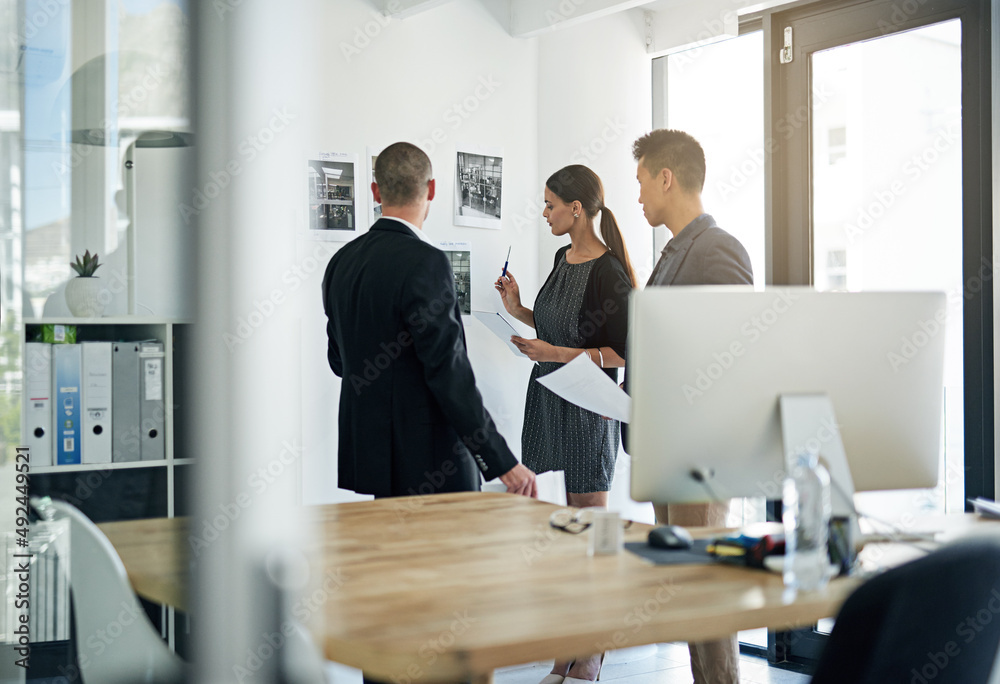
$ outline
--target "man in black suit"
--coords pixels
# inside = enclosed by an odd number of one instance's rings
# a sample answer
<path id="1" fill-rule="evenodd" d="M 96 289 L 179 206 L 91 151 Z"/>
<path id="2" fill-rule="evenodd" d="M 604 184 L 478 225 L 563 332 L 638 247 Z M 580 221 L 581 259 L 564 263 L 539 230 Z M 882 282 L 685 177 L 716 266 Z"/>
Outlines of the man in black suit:
<path id="1" fill-rule="evenodd" d="M 681 131 L 660 129 L 653 131 L 634 142 L 633 149 L 644 215 L 651 226 L 665 225 L 673 236 L 664 248 L 646 285 L 655 286 L 753 284 L 751 261 L 742 244 L 733 236 L 717 226 L 712 216 L 704 212 L 701 197 L 706 169 L 704 153 L 699 143 L 690 135 Z M 723 640 L 689 644 L 692 670 L 696 684 L 739 684 L 738 645 L 735 635 Z M 690 526 L 725 527 L 729 506 L 728 501 L 705 504 L 655 505 L 657 523 Z"/>
<path id="2" fill-rule="evenodd" d="M 430 161 L 425 153 L 410 143 L 397 143 L 386 148 L 376 159 L 373 199 L 382 204 L 382 217 L 367 233 L 344 246 L 330 259 L 323 282 L 323 301 L 328 320 L 328 360 L 333 371 L 343 379 L 339 407 L 339 486 L 378 497 L 480 490 L 480 475 L 487 480 L 499 477 L 510 492 L 537 497 L 535 474 L 516 460 L 483 405 L 468 357 L 451 267 L 447 256 L 430 242 L 421 229 L 436 191 Z"/>

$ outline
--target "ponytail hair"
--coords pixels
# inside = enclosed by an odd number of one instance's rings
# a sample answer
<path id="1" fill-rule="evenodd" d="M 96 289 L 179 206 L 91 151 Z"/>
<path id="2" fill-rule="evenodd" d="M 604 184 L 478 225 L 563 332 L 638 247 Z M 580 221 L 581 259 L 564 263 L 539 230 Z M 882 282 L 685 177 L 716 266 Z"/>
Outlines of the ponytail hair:
<path id="1" fill-rule="evenodd" d="M 603 240 L 613 254 L 625 268 L 633 288 L 638 288 L 637 280 L 623 237 L 615 217 L 611 211 L 601 203 L 601 214 L 600 229 Z"/>
<path id="2" fill-rule="evenodd" d="M 598 176 L 588 167 L 581 165 L 569 165 L 551 175 L 546 182 L 546 187 L 567 204 L 578 200 L 587 218 L 592 220 L 601 212 L 600 228 L 601 236 L 605 244 L 626 270 L 633 288 L 637 288 L 638 284 L 623 237 L 617 222 L 611 210 L 604 205 L 604 193 L 603 186 Z"/>

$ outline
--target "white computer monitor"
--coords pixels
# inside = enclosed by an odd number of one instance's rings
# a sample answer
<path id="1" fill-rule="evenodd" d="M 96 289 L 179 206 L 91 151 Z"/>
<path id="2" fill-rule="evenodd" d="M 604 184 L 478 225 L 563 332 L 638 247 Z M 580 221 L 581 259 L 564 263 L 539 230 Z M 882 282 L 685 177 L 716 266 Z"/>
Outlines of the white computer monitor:
<path id="1" fill-rule="evenodd" d="M 633 404 L 628 447 L 631 458 L 631 497 L 637 501 L 686 502 L 760 496 L 779 499 L 786 458 L 779 404 L 780 397 L 829 397 L 856 491 L 935 487 L 942 448 L 943 378 L 946 298 L 944 293 L 908 292 L 874 293 L 820 293 L 807 288 L 770 288 L 764 292 L 714 287 L 656 287 L 632 294 L 627 372 Z M 786 417 L 785 433 L 823 452 L 832 448 L 822 424 L 803 427 Z"/>

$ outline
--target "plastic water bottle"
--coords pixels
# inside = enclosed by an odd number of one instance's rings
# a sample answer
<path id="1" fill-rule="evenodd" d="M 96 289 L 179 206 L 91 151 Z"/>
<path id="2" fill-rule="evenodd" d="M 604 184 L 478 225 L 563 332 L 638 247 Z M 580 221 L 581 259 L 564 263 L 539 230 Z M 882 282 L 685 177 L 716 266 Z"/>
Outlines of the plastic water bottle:
<path id="1" fill-rule="evenodd" d="M 785 559 L 783 569 L 784 582 L 786 586 L 803 591 L 811 591 L 823 588 L 829 579 L 828 537 L 831 512 L 830 491 L 830 478 L 827 470 L 819 461 L 818 453 L 802 452 L 795 455 L 791 472 L 784 482 L 783 491 L 783 522 L 785 537 Z"/>

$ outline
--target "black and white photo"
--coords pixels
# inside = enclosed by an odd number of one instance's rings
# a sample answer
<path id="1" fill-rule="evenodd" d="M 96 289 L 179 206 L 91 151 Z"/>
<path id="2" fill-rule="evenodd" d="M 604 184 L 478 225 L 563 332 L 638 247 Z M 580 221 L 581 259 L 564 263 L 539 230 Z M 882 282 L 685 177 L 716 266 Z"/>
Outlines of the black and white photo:
<path id="1" fill-rule="evenodd" d="M 496 229 L 501 227 L 502 184 L 503 174 L 503 156 L 502 149 L 467 145 L 458 147 L 456 162 L 455 189 L 455 225 Z"/>
<path id="2" fill-rule="evenodd" d="M 465 315 L 471 315 L 471 253 L 472 243 L 465 241 L 440 241 L 435 244 L 448 256 L 454 276 L 456 293 L 461 313 Z"/>
<path id="3" fill-rule="evenodd" d="M 356 176 L 356 156 L 342 153 L 320 153 L 307 161 L 308 180 L 309 230 L 312 235 L 320 239 L 335 240 L 349 240 L 368 227 L 359 223 L 358 210 L 358 186 Z"/>
<path id="4" fill-rule="evenodd" d="M 369 225 L 373 224 L 382 217 L 382 211 L 381 204 L 375 201 L 374 196 L 371 190 L 371 184 L 376 183 L 375 170 L 375 166 L 377 158 L 383 147 L 376 147 L 368 146 L 366 156 L 370 161 L 368 182 L 367 187 L 364 191 L 369 199 Z"/>

